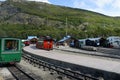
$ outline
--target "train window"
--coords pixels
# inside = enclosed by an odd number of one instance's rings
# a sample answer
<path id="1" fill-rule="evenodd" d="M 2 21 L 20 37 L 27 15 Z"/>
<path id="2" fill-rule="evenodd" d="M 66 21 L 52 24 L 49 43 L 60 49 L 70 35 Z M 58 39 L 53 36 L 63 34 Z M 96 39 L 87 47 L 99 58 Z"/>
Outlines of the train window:
<path id="1" fill-rule="evenodd" d="M 38 41 L 39 46 L 40 45 L 43 45 L 43 41 Z"/>
<path id="2" fill-rule="evenodd" d="M 19 46 L 18 45 L 18 41 L 16 40 L 5 40 L 5 45 L 4 50 L 6 51 L 10 50 L 13 51 L 17 51 Z"/>

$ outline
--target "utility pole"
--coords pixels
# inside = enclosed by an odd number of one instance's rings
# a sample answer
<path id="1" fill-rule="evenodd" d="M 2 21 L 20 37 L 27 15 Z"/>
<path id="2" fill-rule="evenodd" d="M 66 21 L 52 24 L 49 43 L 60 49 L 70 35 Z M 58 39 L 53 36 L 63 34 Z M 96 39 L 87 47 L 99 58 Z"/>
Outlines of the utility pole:
<path id="1" fill-rule="evenodd" d="M 68 28 L 67 24 L 68 26 L 67 21 L 67 16 L 66 19 L 66 37 L 67 35 L 67 26 Z"/>

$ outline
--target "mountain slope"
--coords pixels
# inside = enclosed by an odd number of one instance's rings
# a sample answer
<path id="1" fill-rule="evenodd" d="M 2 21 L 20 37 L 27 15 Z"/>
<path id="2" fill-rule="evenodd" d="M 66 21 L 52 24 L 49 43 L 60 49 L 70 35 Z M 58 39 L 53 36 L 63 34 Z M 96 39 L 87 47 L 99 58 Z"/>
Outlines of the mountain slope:
<path id="1" fill-rule="evenodd" d="M 56 38 L 60 38 L 64 36 L 65 36 L 66 28 L 66 18 L 67 20 L 67 31 L 69 35 L 76 36 L 77 38 L 94 37 L 101 36 L 118 35 L 119 37 L 120 33 L 119 31 L 120 29 L 120 18 L 106 16 L 101 14 L 85 10 L 78 9 L 66 7 L 58 6 L 53 5 L 45 3 L 29 1 L 20 1 L 18 0 L 17 2 L 12 0 L 7 0 L 9 1 L 4 2 L 1 4 L 0 5 L 1 6 L 0 11 L 1 11 L 0 16 L 0 24 L 2 32 L 3 32 L 6 33 L 5 36 L 8 36 L 18 37 L 24 38 L 28 35 L 38 35 L 36 36 L 43 35 L 48 35 L 52 36 Z M 13 31 L 17 33 L 16 34 L 15 36 L 13 32 L 8 32 L 11 34 L 7 35 L 6 34 L 8 33 L 6 32 L 9 28 L 9 30 L 15 30 Z M 7 28 L 3 28 L 4 25 Z M 2 34 L 4 33 L 0 33 Z M 13 27 L 15 28 L 12 28 Z"/>

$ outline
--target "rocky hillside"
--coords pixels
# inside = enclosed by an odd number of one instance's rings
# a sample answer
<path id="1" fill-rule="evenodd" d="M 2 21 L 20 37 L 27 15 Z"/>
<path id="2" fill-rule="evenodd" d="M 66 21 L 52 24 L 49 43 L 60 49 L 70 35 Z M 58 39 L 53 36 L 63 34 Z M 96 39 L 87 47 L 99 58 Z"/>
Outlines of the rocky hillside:
<path id="1" fill-rule="evenodd" d="M 15 37 L 26 38 L 26 36 L 31 35 L 38 35 L 36 36 L 43 35 L 49 35 L 56 38 L 60 38 L 64 36 L 65 36 L 66 30 L 66 23 L 67 25 L 67 33 L 70 35 L 75 36 L 78 38 L 92 37 L 105 36 L 116 35 L 120 36 L 120 18 L 107 16 L 97 13 L 85 10 L 72 8 L 67 7 L 57 6 L 45 3 L 29 1 L 21 0 L 8 0 L 4 2 L 0 2 L 0 36 L 6 36 Z"/>

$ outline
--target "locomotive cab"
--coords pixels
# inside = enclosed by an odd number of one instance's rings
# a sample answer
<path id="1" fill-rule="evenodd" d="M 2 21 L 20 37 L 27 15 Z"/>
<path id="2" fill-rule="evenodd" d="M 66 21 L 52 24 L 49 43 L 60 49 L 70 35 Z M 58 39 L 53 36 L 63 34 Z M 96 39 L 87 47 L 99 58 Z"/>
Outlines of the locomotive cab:
<path id="1" fill-rule="evenodd" d="M 0 41 L 0 63 L 13 63 L 20 62 L 21 58 L 21 46 L 22 48 L 21 44 L 21 40 L 20 39 L 12 38 L 1 38 Z"/>
<path id="2" fill-rule="evenodd" d="M 53 39 L 52 38 L 48 36 L 43 36 L 45 37 L 40 37 L 37 43 L 36 44 L 36 48 L 48 50 L 52 50 L 53 48 Z"/>

